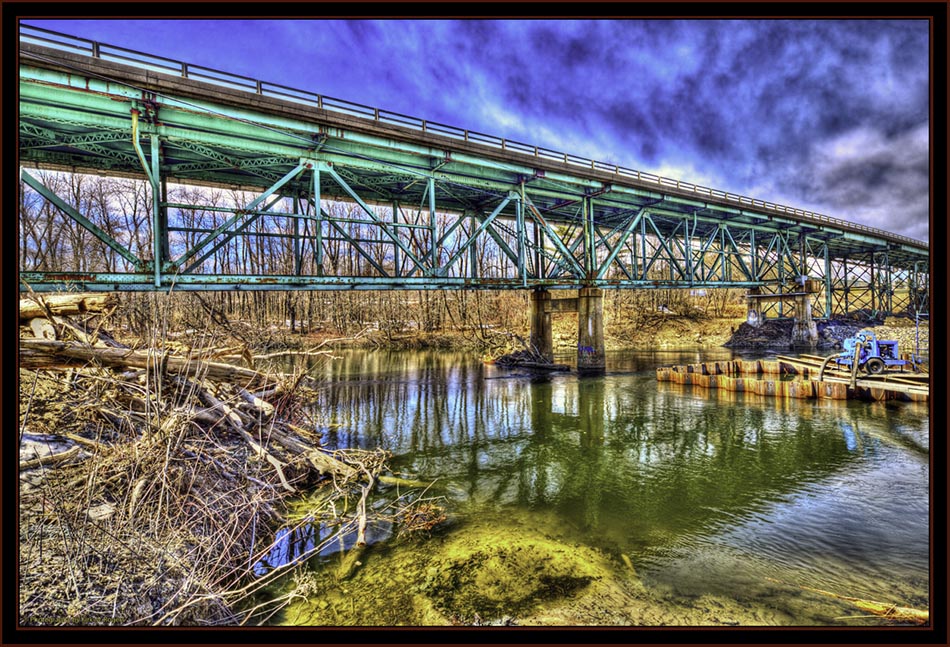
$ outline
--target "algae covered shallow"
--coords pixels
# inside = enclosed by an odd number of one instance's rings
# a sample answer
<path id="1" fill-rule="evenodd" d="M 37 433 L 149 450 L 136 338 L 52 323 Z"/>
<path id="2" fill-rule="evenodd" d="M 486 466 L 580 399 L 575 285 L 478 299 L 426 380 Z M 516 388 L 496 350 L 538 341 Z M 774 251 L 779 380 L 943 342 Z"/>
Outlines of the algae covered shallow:
<path id="1" fill-rule="evenodd" d="M 273 619 L 273 624 L 303 626 L 449 626 L 453 625 L 502 626 L 799 626 L 803 617 L 819 624 L 824 616 L 856 618 L 847 602 L 818 597 L 789 596 L 789 586 L 764 580 L 754 584 L 755 595 L 740 602 L 727 593 L 675 594 L 661 586 L 644 586 L 628 556 L 608 553 L 585 544 L 582 535 L 553 514 L 513 509 L 461 515 L 433 536 L 380 543 L 360 553 L 356 569 L 341 568 L 349 558 L 345 552 L 328 558 L 284 587 L 306 592 Z"/>
<path id="2" fill-rule="evenodd" d="M 291 604 L 276 622 L 289 625 L 327 626 L 560 625 L 660 625 L 717 623 L 726 605 L 703 600 L 695 608 L 652 597 L 644 590 L 628 558 L 610 555 L 579 542 L 580 536 L 554 515 L 504 509 L 493 514 L 462 515 L 436 536 L 377 547 L 361 555 L 361 566 L 344 581 L 333 576 L 333 560 L 303 578 L 310 597 Z M 722 622 L 738 622 L 737 608 Z M 744 619 L 754 622 L 758 619 L 750 615 Z"/>
<path id="3" fill-rule="evenodd" d="M 553 518 L 544 525 L 539 514 L 526 517 L 503 512 L 493 515 L 457 516 L 446 528 L 430 537 L 379 545 L 361 554 L 361 566 L 343 581 L 333 576 L 332 559 L 328 563 L 329 570 L 313 570 L 309 576 L 310 598 L 290 605 L 279 622 L 300 625 L 369 625 L 533 624 L 558 613 L 564 607 L 606 590 L 632 599 L 638 585 L 631 571 L 625 574 L 602 553 L 573 540 Z"/>
<path id="4" fill-rule="evenodd" d="M 392 466 L 397 475 L 435 482 L 428 494 L 439 497 L 449 519 L 426 536 L 395 536 L 391 528 L 376 528 L 356 568 L 339 570 L 352 551 L 321 556 L 291 582 L 302 595 L 275 621 L 284 624 L 344 626 L 487 624 L 612 626 L 871 626 L 886 623 L 843 600 L 814 593 L 811 589 L 926 609 L 929 603 L 929 420 L 927 408 L 915 404 L 787 402 L 705 392 L 655 382 L 654 366 L 694 360 L 671 355 L 616 358 L 603 378 L 502 373 L 459 354 L 355 354 L 324 392 L 319 407 L 330 416 L 325 442 L 342 446 L 384 447 L 393 453 Z"/>

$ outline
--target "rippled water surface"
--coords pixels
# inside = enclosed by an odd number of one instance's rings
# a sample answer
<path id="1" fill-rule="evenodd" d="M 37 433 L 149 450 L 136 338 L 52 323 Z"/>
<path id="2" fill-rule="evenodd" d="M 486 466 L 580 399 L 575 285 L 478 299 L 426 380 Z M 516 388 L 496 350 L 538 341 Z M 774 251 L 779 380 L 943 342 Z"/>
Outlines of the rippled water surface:
<path id="1" fill-rule="evenodd" d="M 465 353 L 345 351 L 339 359 L 311 371 L 328 378 L 317 405 L 327 425 L 324 442 L 330 447 L 383 447 L 394 453 L 393 470 L 422 479 L 438 479 L 451 507 L 552 512 L 592 547 L 630 557 L 645 585 L 670 597 L 716 595 L 762 603 L 777 580 L 874 600 L 889 600 L 926 609 L 929 597 L 929 416 L 926 404 L 781 400 L 657 382 L 654 367 L 731 358 L 731 351 L 651 352 L 610 355 L 604 377 L 579 377 L 571 372 L 542 376 L 490 367 Z M 807 624 L 823 621 L 812 616 L 796 618 L 793 605 L 785 622 Z"/>

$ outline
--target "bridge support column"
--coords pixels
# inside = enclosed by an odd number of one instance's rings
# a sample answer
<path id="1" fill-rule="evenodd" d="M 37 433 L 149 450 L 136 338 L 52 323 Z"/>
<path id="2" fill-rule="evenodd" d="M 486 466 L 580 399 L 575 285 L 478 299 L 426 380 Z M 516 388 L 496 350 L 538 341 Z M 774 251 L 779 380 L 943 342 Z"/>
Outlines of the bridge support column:
<path id="1" fill-rule="evenodd" d="M 531 297 L 531 320 L 530 341 L 532 348 L 548 361 L 553 363 L 553 336 L 551 320 L 551 294 L 549 290 L 541 288 L 533 291 Z"/>
<path id="2" fill-rule="evenodd" d="M 795 297 L 796 316 L 792 333 L 792 344 L 796 346 L 805 346 L 813 348 L 817 345 L 818 337 L 816 324 L 813 319 L 812 312 L 811 295 L 818 290 L 817 281 L 811 280 L 805 280 L 803 288 L 805 294 Z"/>
<path id="3" fill-rule="evenodd" d="M 578 344 L 577 367 L 579 373 L 602 373 L 605 369 L 605 350 L 603 328 L 603 292 L 600 288 L 586 287 L 579 290 L 578 299 Z"/>
<path id="4" fill-rule="evenodd" d="M 760 292 L 759 288 L 750 288 L 747 293 L 747 323 L 751 326 L 757 328 L 763 321 L 759 299 L 755 298 Z"/>

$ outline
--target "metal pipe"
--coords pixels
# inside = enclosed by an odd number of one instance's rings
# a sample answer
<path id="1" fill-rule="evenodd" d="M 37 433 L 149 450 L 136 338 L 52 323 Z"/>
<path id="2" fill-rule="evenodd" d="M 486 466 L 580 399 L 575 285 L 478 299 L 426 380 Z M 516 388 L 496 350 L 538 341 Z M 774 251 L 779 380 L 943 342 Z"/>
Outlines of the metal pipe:
<path id="1" fill-rule="evenodd" d="M 149 168 L 139 141 L 138 132 L 138 124 L 139 110 L 133 107 L 131 111 L 132 119 L 132 143 L 148 179 L 151 181 L 151 174 Z"/>
<path id="2" fill-rule="evenodd" d="M 159 200 L 157 195 L 153 195 L 153 216 L 152 220 L 153 236 L 153 261 L 154 283 L 155 287 L 161 287 L 161 242 L 159 228 Z M 156 181 L 145 157 L 139 141 L 138 124 L 139 112 L 138 108 L 131 108 L 132 124 L 132 143 L 147 179 L 151 185 L 154 194 L 156 190 Z"/>
<path id="3" fill-rule="evenodd" d="M 163 255 L 163 241 L 167 233 L 164 220 L 162 216 L 160 198 L 161 198 L 159 177 L 160 173 L 159 164 L 159 144 L 157 135 L 151 134 L 151 150 L 152 172 L 149 177 L 152 191 L 153 231 L 154 283 L 156 288 L 161 287 L 161 271 L 164 260 Z"/>

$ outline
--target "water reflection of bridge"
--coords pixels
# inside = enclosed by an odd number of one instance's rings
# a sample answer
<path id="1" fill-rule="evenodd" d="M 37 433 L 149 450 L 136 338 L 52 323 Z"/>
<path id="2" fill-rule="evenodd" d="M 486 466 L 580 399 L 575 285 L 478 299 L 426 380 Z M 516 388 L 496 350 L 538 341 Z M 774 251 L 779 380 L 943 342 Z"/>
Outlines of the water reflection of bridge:
<path id="1" fill-rule="evenodd" d="M 705 534 L 846 470 L 866 453 L 885 443 L 920 453 L 926 441 L 890 429 L 896 417 L 902 426 L 913 428 L 917 410 L 923 421 L 928 411 L 911 404 L 896 410 L 885 406 L 841 403 L 804 404 L 732 394 L 721 398 L 691 395 L 688 390 L 657 384 L 651 373 L 590 379 L 572 377 L 485 379 L 488 368 L 449 354 L 373 354 L 384 374 L 375 380 L 340 380 L 348 369 L 327 368 L 330 379 L 318 407 L 337 414 L 326 441 L 344 446 L 385 446 L 397 453 L 396 467 L 416 475 L 440 475 L 475 499 L 533 507 L 553 508 L 579 526 L 602 534 L 621 526 L 633 533 L 623 541 L 654 546 L 673 536 Z M 386 371 L 401 377 L 387 380 Z"/>

